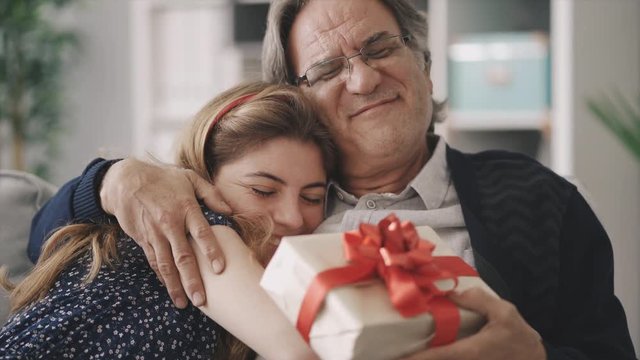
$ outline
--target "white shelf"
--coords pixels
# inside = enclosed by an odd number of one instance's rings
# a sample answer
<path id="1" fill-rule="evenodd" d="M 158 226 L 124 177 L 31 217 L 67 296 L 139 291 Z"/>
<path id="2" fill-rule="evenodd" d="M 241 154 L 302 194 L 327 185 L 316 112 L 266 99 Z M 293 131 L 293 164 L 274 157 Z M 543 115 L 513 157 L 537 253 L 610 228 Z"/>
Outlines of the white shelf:
<path id="1" fill-rule="evenodd" d="M 429 22 L 431 26 L 429 42 L 433 61 L 431 72 L 434 88 L 434 99 L 445 100 L 449 97 L 449 55 L 450 47 L 459 37 L 475 33 L 522 31 L 550 31 L 550 2 L 533 2 L 521 0 L 489 0 L 479 2 L 475 0 L 428 0 Z M 548 153 L 548 141 L 539 141 L 540 136 L 533 132 L 539 132 L 546 140 L 550 135 L 552 109 L 537 111 L 517 110 L 459 111 L 449 108 L 446 119 L 440 127 L 443 135 L 451 145 L 464 151 L 474 152 L 490 149 L 502 149 L 521 152 L 525 150 L 527 154 L 533 157 Z M 537 143 L 539 147 L 523 146 L 519 143 Z M 505 132 L 512 132 L 505 141 Z M 520 16 L 523 14 L 534 14 L 531 16 Z M 511 141 L 515 135 L 518 141 Z"/>

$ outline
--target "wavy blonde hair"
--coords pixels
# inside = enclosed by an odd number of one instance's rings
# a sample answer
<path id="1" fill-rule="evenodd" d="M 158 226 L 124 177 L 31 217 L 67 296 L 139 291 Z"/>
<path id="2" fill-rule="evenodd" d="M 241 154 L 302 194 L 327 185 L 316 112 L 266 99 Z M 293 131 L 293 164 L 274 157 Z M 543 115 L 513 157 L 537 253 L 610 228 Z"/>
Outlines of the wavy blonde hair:
<path id="1" fill-rule="evenodd" d="M 283 137 L 317 145 L 323 155 L 324 165 L 328 175 L 333 173 L 335 158 L 335 150 L 328 133 L 318 119 L 312 105 L 297 88 L 289 85 L 276 85 L 259 82 L 254 82 L 237 86 L 222 93 L 204 106 L 185 129 L 179 141 L 176 162 L 178 166 L 193 170 L 203 178 L 212 181 L 221 166 L 243 156 L 249 151 L 272 139 Z M 83 281 L 88 284 L 96 277 L 102 265 L 115 266 L 118 261 L 117 240 L 124 235 L 119 226 L 111 224 L 72 224 L 58 229 L 45 243 L 40 257 L 36 265 L 23 281 L 15 285 L 9 281 L 4 266 L 0 271 L 0 285 L 10 291 L 11 311 L 16 312 L 43 298 L 52 287 L 60 274 L 82 256 L 91 254 L 90 269 Z M 239 215 L 233 216 L 240 234 L 262 264 L 266 264 L 272 252 L 270 222 L 264 220 Z M 244 359 L 255 355 L 251 349 L 227 332 L 223 330 L 214 357 L 222 359 Z M 250 100 L 231 109 L 223 115 L 216 124 L 212 124 L 217 114 L 233 101 L 248 94 L 254 94 Z"/>

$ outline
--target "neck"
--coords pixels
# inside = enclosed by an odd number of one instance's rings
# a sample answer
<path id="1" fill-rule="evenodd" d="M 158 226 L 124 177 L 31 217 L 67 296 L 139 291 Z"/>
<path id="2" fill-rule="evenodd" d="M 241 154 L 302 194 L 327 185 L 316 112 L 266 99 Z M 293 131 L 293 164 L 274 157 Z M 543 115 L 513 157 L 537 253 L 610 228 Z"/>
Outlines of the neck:
<path id="1" fill-rule="evenodd" d="M 342 167 L 350 170 L 343 170 L 341 184 L 345 190 L 358 197 L 371 193 L 399 193 L 404 190 L 407 186 L 417 175 L 430 158 L 431 153 L 425 143 L 425 147 L 418 147 L 418 151 L 412 153 L 403 161 L 398 161 L 397 158 L 379 160 L 374 156 L 364 160 L 363 157 L 356 157 L 358 161 L 354 161 L 345 160 Z"/>

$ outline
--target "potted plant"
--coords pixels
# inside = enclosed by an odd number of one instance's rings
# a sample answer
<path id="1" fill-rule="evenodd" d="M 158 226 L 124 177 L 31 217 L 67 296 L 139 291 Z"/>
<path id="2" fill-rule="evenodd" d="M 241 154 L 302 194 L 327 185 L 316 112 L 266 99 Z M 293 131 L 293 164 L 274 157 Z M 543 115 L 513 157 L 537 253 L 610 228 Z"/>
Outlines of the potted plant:
<path id="1" fill-rule="evenodd" d="M 587 105 L 590 110 L 626 147 L 636 158 L 640 162 L 640 96 L 635 107 L 619 91 L 615 91 L 612 97 L 606 96 L 596 100 L 594 99 L 587 100 Z"/>
<path id="2" fill-rule="evenodd" d="M 20 170 L 27 170 L 47 179 L 50 160 L 57 154 L 57 141 L 62 125 L 61 79 L 63 67 L 77 43 L 77 39 L 73 32 L 58 30 L 52 21 L 57 11 L 71 3 L 75 0 L 1 0 L 0 5 L 0 138 L 9 140 L 10 146 L 4 148 L 10 150 L 12 162 L 10 167 Z"/>

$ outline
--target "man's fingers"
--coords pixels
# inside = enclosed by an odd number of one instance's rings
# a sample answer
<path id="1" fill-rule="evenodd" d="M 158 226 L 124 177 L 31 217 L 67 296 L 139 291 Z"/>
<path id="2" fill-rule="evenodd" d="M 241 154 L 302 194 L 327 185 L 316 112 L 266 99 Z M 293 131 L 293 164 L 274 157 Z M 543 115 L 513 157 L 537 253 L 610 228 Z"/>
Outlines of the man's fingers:
<path id="1" fill-rule="evenodd" d="M 202 199 L 208 208 L 216 212 L 224 214 L 231 214 L 232 210 L 214 185 L 203 179 L 194 172 L 188 171 L 187 175 L 193 186 L 197 198 Z"/>
<path id="2" fill-rule="evenodd" d="M 472 288 L 461 292 L 454 292 L 449 295 L 449 298 L 460 307 L 467 309 L 488 317 L 497 315 L 498 312 L 504 311 L 505 301 L 488 293 L 480 288 Z"/>
<path id="3" fill-rule="evenodd" d="M 215 274 L 216 273 L 220 273 L 224 270 L 225 264 L 224 253 L 221 251 L 216 238 L 209 224 L 198 207 L 191 210 L 187 211 L 186 218 L 186 224 L 187 230 L 198 247 L 208 260 Z"/>
<path id="4" fill-rule="evenodd" d="M 165 239 L 161 239 L 164 241 L 157 241 L 154 248 L 156 254 L 158 271 L 175 306 L 179 308 L 185 308 L 187 305 L 187 299 L 183 289 L 178 270 L 175 265 L 172 251 L 170 247 L 170 243 Z M 162 237 L 159 233 L 153 234 L 157 240 Z"/>
<path id="5" fill-rule="evenodd" d="M 185 235 L 181 233 L 174 233 L 169 236 L 174 261 L 177 268 L 182 285 L 195 306 L 202 306 L 205 302 L 205 294 L 200 273 L 195 255 L 191 246 Z"/>
<path id="6" fill-rule="evenodd" d="M 161 275 L 158 269 L 157 262 L 157 260 L 155 252 L 150 244 L 145 242 L 146 243 L 139 243 L 139 244 L 143 250 L 149 264 L 152 269 L 156 274 L 156 275 L 160 281 L 164 284 L 164 280 Z"/>

